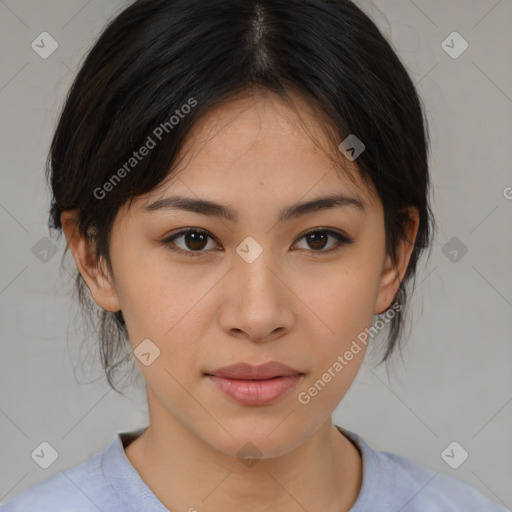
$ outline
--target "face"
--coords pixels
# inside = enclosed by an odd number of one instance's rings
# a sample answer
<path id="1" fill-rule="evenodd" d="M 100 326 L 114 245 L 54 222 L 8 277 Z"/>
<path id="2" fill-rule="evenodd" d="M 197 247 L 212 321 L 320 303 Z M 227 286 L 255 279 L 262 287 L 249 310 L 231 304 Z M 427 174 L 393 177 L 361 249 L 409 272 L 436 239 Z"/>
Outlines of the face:
<path id="1" fill-rule="evenodd" d="M 213 448 L 233 456 L 250 439 L 266 457 L 278 456 L 301 444 L 325 423 L 353 381 L 364 357 L 365 345 L 359 341 L 357 352 L 352 342 L 371 325 L 373 316 L 390 306 L 399 284 L 390 258 L 385 253 L 384 215 L 381 202 L 373 190 L 367 188 L 357 174 L 356 162 L 344 162 L 357 181 L 351 181 L 311 139 L 311 132 L 324 148 L 328 147 L 314 118 L 302 112 L 308 133 L 290 108 L 271 95 L 232 100 L 205 117 L 195 127 L 182 150 L 184 157 L 169 182 L 119 211 L 112 230 L 111 247 L 112 277 L 102 280 L 81 263 L 79 246 L 72 246 L 73 255 L 99 306 L 111 311 L 122 309 L 133 350 L 144 349 L 147 365 L 136 359 L 147 385 L 151 424 L 180 427 Z M 266 404 L 244 404 L 218 388 L 206 374 L 239 361 L 256 365 L 270 361 L 283 363 L 302 373 L 282 395 Z M 168 204 L 176 197 L 215 202 L 230 210 L 233 218 L 210 213 L 185 210 Z M 294 212 L 290 207 L 330 195 L 343 197 L 330 207 L 305 208 Z M 398 269 L 403 275 L 410 252 L 399 250 Z"/>

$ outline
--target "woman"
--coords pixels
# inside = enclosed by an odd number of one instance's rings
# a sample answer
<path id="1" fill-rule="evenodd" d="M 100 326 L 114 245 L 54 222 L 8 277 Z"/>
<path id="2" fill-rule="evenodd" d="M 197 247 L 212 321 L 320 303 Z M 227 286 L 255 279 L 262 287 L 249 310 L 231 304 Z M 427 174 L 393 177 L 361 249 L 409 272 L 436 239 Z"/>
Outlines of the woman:
<path id="1" fill-rule="evenodd" d="M 467 485 L 398 456 L 372 450 L 359 435 L 332 424 L 331 415 L 357 375 L 373 329 L 389 329 L 383 359 L 389 358 L 399 344 L 407 297 L 406 286 L 415 275 L 418 259 L 430 242 L 433 224 L 429 203 L 428 136 L 420 100 L 402 63 L 371 20 L 350 1 L 306 0 L 139 0 L 119 14 L 107 27 L 87 57 L 71 89 L 53 139 L 48 168 L 52 191 L 51 226 L 64 233 L 77 266 L 77 286 L 87 311 L 87 291 L 102 312 L 99 335 L 107 378 L 113 387 L 114 358 L 129 345 L 146 383 L 150 422 L 147 428 L 118 434 L 107 449 L 82 464 L 28 489 L 2 507 L 6 512 L 75 510 L 214 511 L 413 511 L 505 510 Z"/>

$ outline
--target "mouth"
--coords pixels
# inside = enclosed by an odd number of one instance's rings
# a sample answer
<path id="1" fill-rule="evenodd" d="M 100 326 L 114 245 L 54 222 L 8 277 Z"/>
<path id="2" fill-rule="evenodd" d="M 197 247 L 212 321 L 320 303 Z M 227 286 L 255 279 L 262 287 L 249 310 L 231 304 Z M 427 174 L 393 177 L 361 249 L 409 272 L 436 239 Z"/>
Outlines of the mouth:
<path id="1" fill-rule="evenodd" d="M 269 405 L 291 391 L 304 377 L 305 373 L 278 362 L 273 361 L 259 366 L 254 366 L 247 363 L 239 363 L 223 367 L 213 372 L 203 374 L 214 386 L 235 401 L 244 405 Z"/>
<path id="2" fill-rule="evenodd" d="M 272 403 L 291 391 L 299 382 L 303 378 L 304 374 L 294 374 L 296 375 L 279 376 L 266 379 L 234 379 L 210 375 L 206 377 L 221 391 L 235 401 L 244 405 L 267 405 Z"/>
<path id="3" fill-rule="evenodd" d="M 210 376 L 215 376 L 229 379 L 242 380 L 266 380 L 294 375 L 304 375 L 301 371 L 279 362 L 275 361 L 271 361 L 266 363 L 258 365 L 242 362 L 229 365 L 204 374 Z"/>

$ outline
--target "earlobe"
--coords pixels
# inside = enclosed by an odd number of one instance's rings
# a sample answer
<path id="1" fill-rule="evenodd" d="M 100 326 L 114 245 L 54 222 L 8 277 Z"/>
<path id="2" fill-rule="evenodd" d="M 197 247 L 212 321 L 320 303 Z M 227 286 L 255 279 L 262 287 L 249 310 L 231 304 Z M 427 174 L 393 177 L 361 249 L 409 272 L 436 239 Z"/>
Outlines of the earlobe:
<path id="1" fill-rule="evenodd" d="M 381 276 L 380 285 L 375 305 L 374 314 L 379 314 L 389 308 L 393 299 L 396 295 L 403 280 L 410 260 L 417 234 L 419 225 L 419 215 L 418 210 L 414 207 L 407 207 L 407 214 L 408 218 L 405 233 L 406 239 L 400 239 L 397 245 L 395 253 L 396 258 L 394 263 L 390 254 L 387 255 Z"/>
<path id="2" fill-rule="evenodd" d="M 78 230 L 77 210 L 67 210 L 62 213 L 61 218 L 62 227 L 66 237 L 69 247 L 79 271 L 86 283 L 96 303 L 104 310 L 113 312 L 121 310 L 121 308 L 118 297 L 112 277 L 107 270 L 103 260 L 97 261 L 90 243 Z"/>

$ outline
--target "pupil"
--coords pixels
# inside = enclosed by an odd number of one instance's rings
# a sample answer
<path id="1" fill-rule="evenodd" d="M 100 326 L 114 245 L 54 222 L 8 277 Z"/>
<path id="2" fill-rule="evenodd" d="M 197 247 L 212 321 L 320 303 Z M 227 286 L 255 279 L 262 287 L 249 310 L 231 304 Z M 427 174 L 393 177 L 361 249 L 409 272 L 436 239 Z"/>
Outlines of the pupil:
<path id="1" fill-rule="evenodd" d="M 206 238 L 204 234 L 195 232 L 197 233 L 189 233 L 186 235 L 186 245 L 191 249 L 200 249 L 204 248 L 204 242 L 205 238 Z"/>
<path id="2" fill-rule="evenodd" d="M 309 235 L 309 242 L 313 242 L 313 249 L 320 249 L 324 247 L 325 245 L 325 241 L 326 237 L 325 233 L 313 233 Z M 318 238 L 322 238 L 324 243 L 320 243 L 320 246 L 314 246 L 315 243 L 318 243 Z"/>

